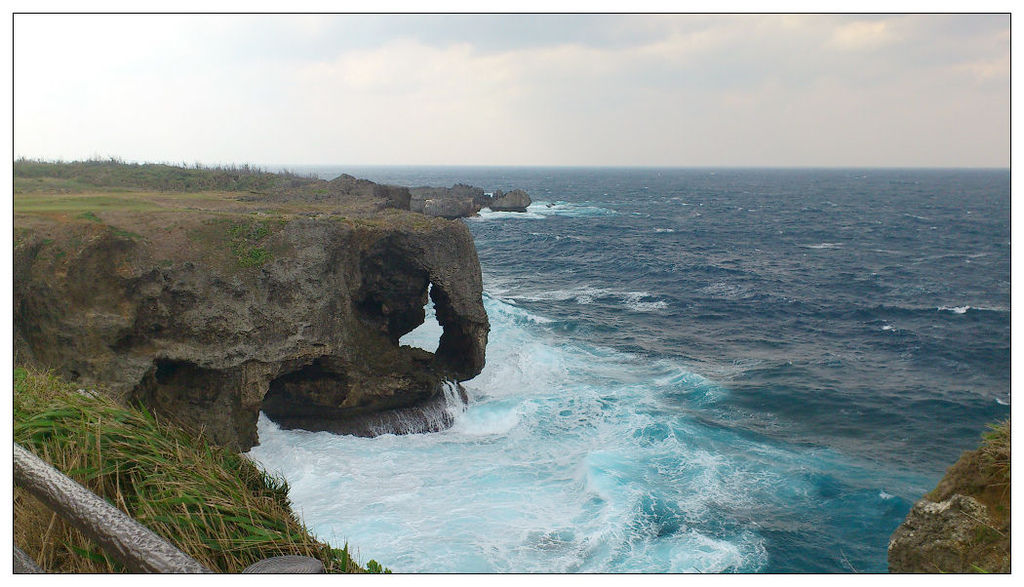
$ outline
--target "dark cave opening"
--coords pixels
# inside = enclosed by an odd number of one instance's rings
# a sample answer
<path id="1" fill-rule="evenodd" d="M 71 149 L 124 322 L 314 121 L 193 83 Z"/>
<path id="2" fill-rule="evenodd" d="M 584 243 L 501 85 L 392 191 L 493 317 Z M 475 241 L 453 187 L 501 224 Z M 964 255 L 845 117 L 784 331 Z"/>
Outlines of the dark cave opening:
<path id="1" fill-rule="evenodd" d="M 297 417 L 322 417 L 327 412 L 343 403 L 350 391 L 350 382 L 342 367 L 328 357 L 320 357 L 313 362 L 279 376 L 271 381 L 262 404 L 262 411 L 270 419 L 276 421 Z"/>
<path id="2" fill-rule="evenodd" d="M 158 359 L 154 362 L 155 366 L 154 375 L 156 383 L 160 385 L 168 385 L 175 381 L 175 379 L 179 379 L 189 371 L 196 371 L 196 366 L 188 362 L 163 359 Z"/>

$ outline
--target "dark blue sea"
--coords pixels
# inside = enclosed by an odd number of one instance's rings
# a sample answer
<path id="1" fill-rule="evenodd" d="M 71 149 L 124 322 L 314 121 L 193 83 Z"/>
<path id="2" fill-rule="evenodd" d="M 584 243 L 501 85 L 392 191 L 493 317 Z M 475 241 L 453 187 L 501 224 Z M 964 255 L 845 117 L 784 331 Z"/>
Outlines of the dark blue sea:
<path id="1" fill-rule="evenodd" d="M 465 384 L 470 402 L 448 432 L 365 438 L 282 430 L 262 416 L 254 458 L 288 478 L 295 507 L 316 535 L 402 572 L 885 572 L 887 540 L 917 499 L 933 487 L 962 451 L 976 447 L 987 424 L 1010 415 L 1010 194 L 1008 170 L 880 170 L 321 167 L 312 170 L 329 179 L 342 172 L 403 186 L 473 184 L 486 190 L 524 188 L 534 200 L 526 214 L 485 212 L 464 221 L 476 238 L 491 329 L 485 372 Z M 401 341 L 434 350 L 441 329 L 429 321 Z"/>

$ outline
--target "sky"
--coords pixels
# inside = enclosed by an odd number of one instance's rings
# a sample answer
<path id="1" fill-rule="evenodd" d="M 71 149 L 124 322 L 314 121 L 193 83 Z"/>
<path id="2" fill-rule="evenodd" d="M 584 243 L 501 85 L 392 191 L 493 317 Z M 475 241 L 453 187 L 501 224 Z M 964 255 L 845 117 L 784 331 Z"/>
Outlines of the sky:
<path id="1" fill-rule="evenodd" d="M 280 165 L 399 165 L 1008 167 L 1010 163 L 1010 19 L 1009 15 L 921 14 L 726 14 L 632 15 L 612 14 L 350 14 L 346 15 L 18 14 L 14 16 L 14 156 L 66 160 L 114 156 L 130 161 Z"/>

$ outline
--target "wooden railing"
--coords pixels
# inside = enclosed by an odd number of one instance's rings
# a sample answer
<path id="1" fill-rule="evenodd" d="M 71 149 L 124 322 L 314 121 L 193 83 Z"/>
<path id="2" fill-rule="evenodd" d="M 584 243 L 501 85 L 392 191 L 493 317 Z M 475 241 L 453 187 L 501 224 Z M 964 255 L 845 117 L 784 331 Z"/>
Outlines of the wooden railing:
<path id="1" fill-rule="evenodd" d="M 131 572 L 140 573 L 207 573 L 211 571 L 141 524 L 19 445 L 14 443 L 14 480 L 16 485 L 26 490 L 96 543 L 114 560 Z M 245 569 L 243 573 L 324 573 L 323 564 L 317 559 L 301 556 L 281 556 L 262 560 Z M 34 560 L 15 546 L 14 573 L 42 572 Z"/>

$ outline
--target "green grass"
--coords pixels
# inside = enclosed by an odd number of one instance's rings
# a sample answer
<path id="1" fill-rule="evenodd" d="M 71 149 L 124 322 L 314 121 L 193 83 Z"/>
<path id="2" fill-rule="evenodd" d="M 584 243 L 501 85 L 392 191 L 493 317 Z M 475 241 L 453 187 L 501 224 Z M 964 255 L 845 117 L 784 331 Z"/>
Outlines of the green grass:
<path id="1" fill-rule="evenodd" d="M 213 445 L 155 417 L 142 407 L 123 407 L 102 394 L 77 392 L 76 387 L 49 373 L 17 368 L 14 374 L 14 440 L 122 510 L 207 567 L 218 572 L 239 572 L 252 563 L 272 556 L 288 554 L 309 555 L 323 561 L 328 572 L 388 572 L 374 561 L 363 570 L 350 557 L 347 544 L 339 550 L 314 538 L 290 510 L 286 481 L 268 474 L 246 458 Z M 15 543 L 48 572 L 117 572 L 124 571 L 98 547 L 19 489 L 15 493 Z"/>
<path id="2" fill-rule="evenodd" d="M 116 227 L 111 226 L 111 233 L 117 236 L 134 240 L 139 240 L 143 238 L 142 236 L 136 233 Z"/>
<path id="3" fill-rule="evenodd" d="M 247 224 L 243 223 L 234 225 L 229 228 L 229 233 L 233 239 L 237 239 L 255 242 L 260 240 L 269 234 L 269 229 L 266 222 L 258 221 Z"/>
<path id="4" fill-rule="evenodd" d="M 14 194 L 14 212 L 19 213 L 60 213 L 72 215 L 110 211 L 142 212 L 155 211 L 184 211 L 201 206 L 206 202 L 214 202 L 224 199 L 225 194 L 216 192 L 170 193 L 131 191 L 116 192 L 102 187 L 101 191 L 93 190 L 87 193 L 73 194 L 41 193 Z"/>
<path id="5" fill-rule="evenodd" d="M 92 211 L 86 211 L 76 217 L 78 218 L 88 220 L 93 222 L 102 223 L 102 220 L 95 215 Z"/>
<path id="6" fill-rule="evenodd" d="M 228 231 L 231 241 L 231 251 L 235 256 L 240 267 L 258 267 L 270 260 L 271 255 L 264 247 L 260 246 L 262 241 L 271 233 L 266 221 L 254 221 L 249 223 L 241 223 L 230 226 Z"/>
<path id="7" fill-rule="evenodd" d="M 115 226 L 107 226 L 113 235 L 134 240 L 139 240 L 143 238 L 141 235 Z M 103 220 L 90 210 L 77 215 L 76 218 L 79 219 L 97 223 L 104 224 Z M 53 242 L 53 239 L 47 239 L 42 242 L 48 244 Z"/>
<path id="8" fill-rule="evenodd" d="M 16 213 L 44 213 L 91 214 L 95 215 L 95 211 L 114 210 L 147 211 L 161 209 L 159 205 L 149 201 L 135 197 L 130 194 L 119 195 L 104 194 L 67 195 L 37 194 L 22 195 L 16 194 L 14 200 L 14 209 Z"/>
<path id="9" fill-rule="evenodd" d="M 237 249 L 233 249 L 237 257 L 239 266 L 247 268 L 252 267 L 257 267 L 261 266 L 269 260 L 271 256 L 267 250 L 260 247 L 251 247 L 244 245 L 240 245 Z"/>
<path id="10" fill-rule="evenodd" d="M 72 179 L 47 177 L 24 177 L 20 178 L 16 178 L 14 191 L 19 194 L 39 192 L 60 193 L 75 193 L 85 191 L 93 187 L 79 182 Z"/>
<path id="11" fill-rule="evenodd" d="M 138 220 L 143 216 L 133 213 L 158 211 L 217 214 L 249 212 L 275 201 L 277 207 L 273 212 L 279 215 L 302 213 L 309 216 L 320 214 L 336 214 L 340 205 L 345 208 L 344 217 L 382 216 L 378 223 L 385 228 L 396 222 L 404 226 L 411 223 L 394 209 L 379 210 L 371 184 L 353 187 L 357 192 L 334 191 L 333 185 L 313 176 L 301 176 L 287 172 L 270 173 L 248 165 L 227 167 L 177 166 L 158 164 L 129 164 L 115 159 L 72 162 L 51 162 L 20 159 L 14 163 L 14 210 L 20 222 L 37 221 L 21 215 L 46 216 L 51 220 L 64 220 L 88 213 L 111 220 L 104 212 L 117 212 L 120 217 Z M 245 251 L 243 263 L 262 264 L 268 259 L 258 251 L 250 254 Z M 430 228 L 426 224 L 412 228 Z"/>

